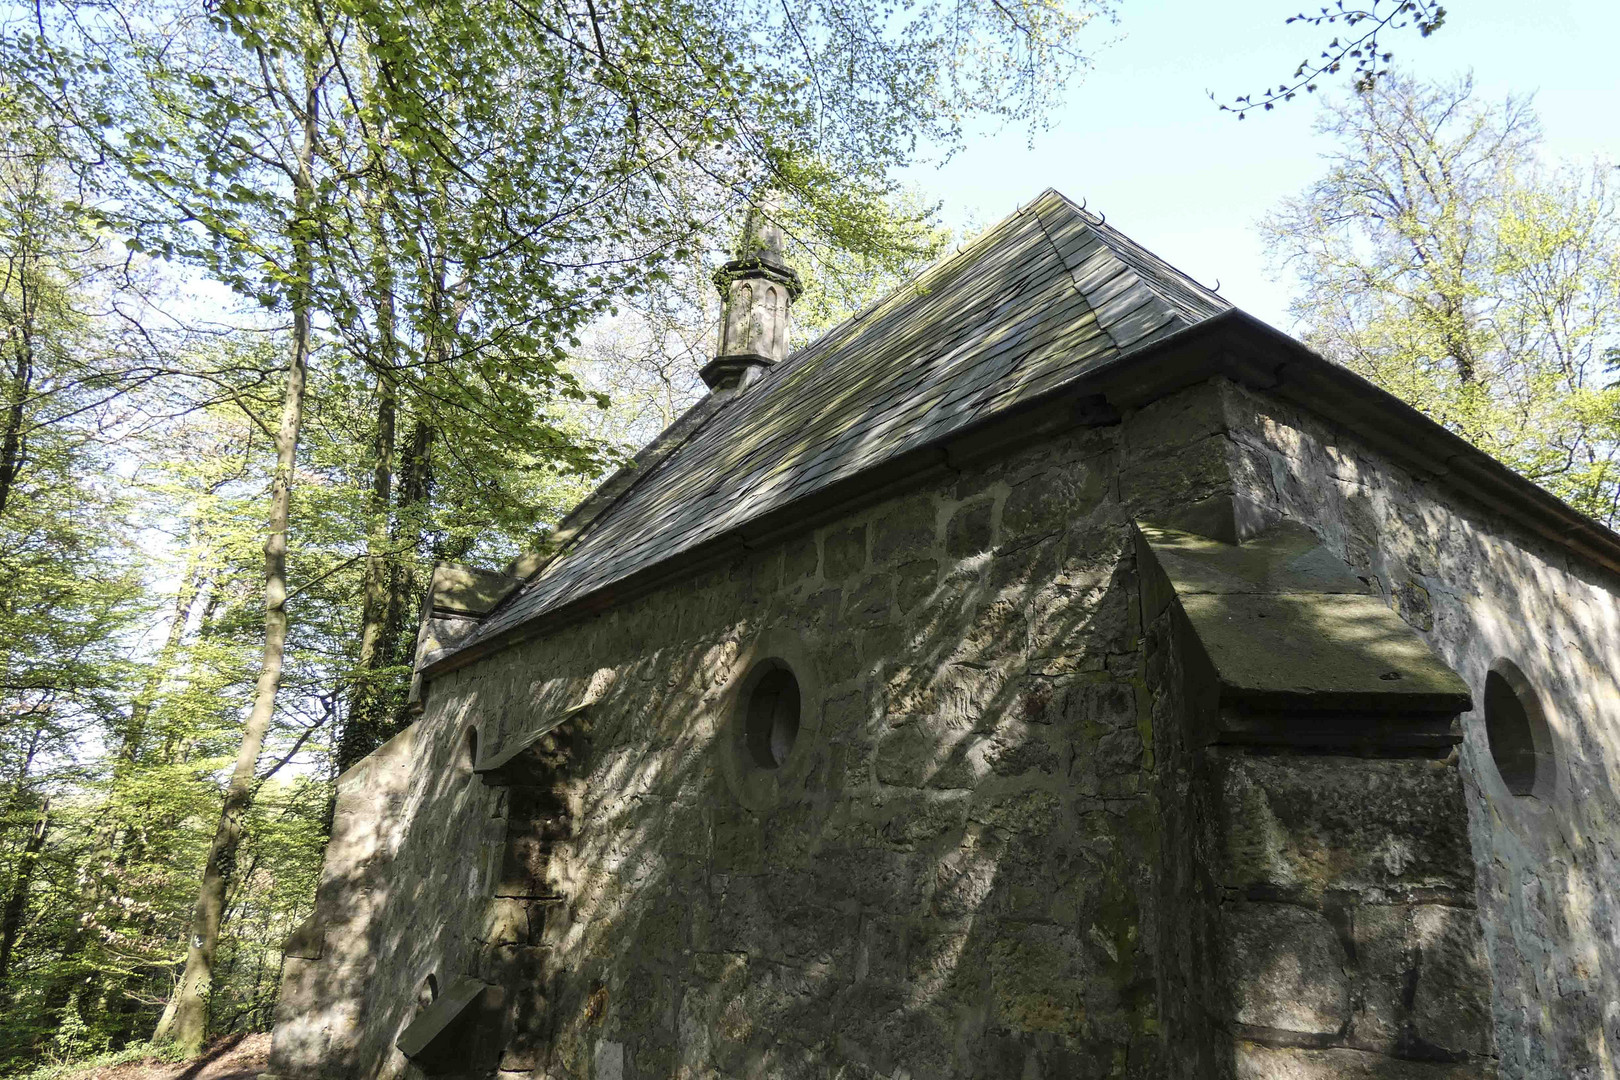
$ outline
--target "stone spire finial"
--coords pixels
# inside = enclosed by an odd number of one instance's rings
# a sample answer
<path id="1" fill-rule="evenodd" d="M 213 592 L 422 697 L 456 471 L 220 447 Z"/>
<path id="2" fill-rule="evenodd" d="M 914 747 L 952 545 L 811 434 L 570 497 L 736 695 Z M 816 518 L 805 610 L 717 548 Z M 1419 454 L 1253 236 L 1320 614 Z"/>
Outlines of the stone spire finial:
<path id="1" fill-rule="evenodd" d="M 787 357 L 791 303 L 803 290 L 798 275 L 785 261 L 783 232 L 776 220 L 779 206 L 769 196 L 749 208 L 734 257 L 715 272 L 714 281 L 722 296 L 722 313 L 719 346 L 716 356 L 700 373 L 712 391 L 741 390 L 767 368 Z"/>

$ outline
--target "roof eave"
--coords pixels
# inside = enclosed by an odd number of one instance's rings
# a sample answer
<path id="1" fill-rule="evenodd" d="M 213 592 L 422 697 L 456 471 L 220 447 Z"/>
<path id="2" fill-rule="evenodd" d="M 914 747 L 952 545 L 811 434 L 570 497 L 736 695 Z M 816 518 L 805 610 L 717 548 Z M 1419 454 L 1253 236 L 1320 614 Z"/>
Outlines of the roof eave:
<path id="1" fill-rule="evenodd" d="M 1098 412 L 1132 408 L 1220 375 L 1322 416 L 1320 401 L 1333 401 L 1332 422 L 1345 426 L 1407 468 L 1434 479 L 1593 564 L 1620 575 L 1620 536 L 1510 469 L 1397 398 L 1245 312 L 1233 308 L 1110 360 L 1033 398 L 861 472 L 581 596 L 443 656 L 423 669 L 423 676 L 441 675 L 497 651 L 645 594 L 675 579 L 775 542 L 979 460 L 1007 453 L 1076 424 L 1098 423 Z"/>
<path id="2" fill-rule="evenodd" d="M 1203 325 L 1221 324 L 1247 344 L 1265 345 L 1271 360 L 1266 383 L 1227 372 L 1234 378 L 1350 429 L 1413 472 L 1428 476 L 1607 570 L 1620 574 L 1620 536 L 1428 417 L 1404 401 L 1345 368 L 1322 357 L 1297 340 L 1245 312 L 1234 309 Z M 1333 401 L 1333 414 L 1324 414 L 1319 403 Z M 1228 356 L 1223 366 L 1235 364 Z"/>

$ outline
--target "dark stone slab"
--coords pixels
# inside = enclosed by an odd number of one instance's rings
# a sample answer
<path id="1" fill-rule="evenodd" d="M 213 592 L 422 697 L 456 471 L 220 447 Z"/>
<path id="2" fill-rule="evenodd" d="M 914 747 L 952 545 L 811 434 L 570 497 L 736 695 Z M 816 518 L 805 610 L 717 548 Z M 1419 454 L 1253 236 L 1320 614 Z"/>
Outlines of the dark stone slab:
<path id="1" fill-rule="evenodd" d="M 465 976 L 457 979 L 410 1023 L 395 1042 L 398 1049 L 429 1075 L 456 1072 L 466 1067 L 468 1050 L 464 1044 L 466 1037 L 476 1025 L 478 1004 L 490 987 L 481 980 Z"/>
<path id="2" fill-rule="evenodd" d="M 1456 742 L 1449 719 L 1472 705 L 1468 686 L 1381 598 L 1301 525 L 1283 522 L 1243 543 L 1228 543 L 1151 523 L 1138 523 L 1139 546 L 1148 575 L 1144 591 L 1148 619 L 1173 601 L 1188 624 L 1217 686 L 1227 730 L 1260 741 L 1286 740 L 1291 732 L 1330 743 L 1357 736 L 1440 746 Z"/>

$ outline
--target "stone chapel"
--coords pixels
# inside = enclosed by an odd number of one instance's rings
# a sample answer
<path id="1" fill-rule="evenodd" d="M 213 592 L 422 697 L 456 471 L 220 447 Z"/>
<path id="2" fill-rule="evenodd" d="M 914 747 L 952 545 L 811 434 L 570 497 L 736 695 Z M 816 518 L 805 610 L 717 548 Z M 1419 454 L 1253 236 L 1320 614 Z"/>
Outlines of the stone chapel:
<path id="1" fill-rule="evenodd" d="M 727 302 L 706 396 L 560 523 L 546 548 L 496 572 L 440 566 L 419 637 L 415 723 L 342 777 L 314 916 L 289 939 L 270 1069 L 282 1080 L 448 1077 L 565 1080 L 1161 1080 L 1431 1080 L 1616 1078 L 1620 1065 L 1620 538 L 1374 386 L 1225 302 L 1059 193 L 1050 191 L 815 343 L 789 354 L 786 322 L 800 285 L 768 211 L 752 213 L 741 246 L 715 277 Z"/>

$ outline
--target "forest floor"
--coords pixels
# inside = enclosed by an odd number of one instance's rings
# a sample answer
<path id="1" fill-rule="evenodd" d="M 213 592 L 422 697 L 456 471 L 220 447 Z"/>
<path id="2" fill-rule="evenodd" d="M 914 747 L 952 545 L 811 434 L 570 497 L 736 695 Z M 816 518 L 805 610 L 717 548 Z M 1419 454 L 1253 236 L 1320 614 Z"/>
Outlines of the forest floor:
<path id="1" fill-rule="evenodd" d="M 127 1062 L 116 1065 L 92 1066 L 66 1074 L 62 1080 L 251 1080 L 267 1069 L 271 1037 L 268 1032 L 243 1036 L 232 1036 L 221 1039 L 209 1046 L 199 1058 L 183 1063 L 167 1063 L 154 1060 Z"/>

